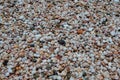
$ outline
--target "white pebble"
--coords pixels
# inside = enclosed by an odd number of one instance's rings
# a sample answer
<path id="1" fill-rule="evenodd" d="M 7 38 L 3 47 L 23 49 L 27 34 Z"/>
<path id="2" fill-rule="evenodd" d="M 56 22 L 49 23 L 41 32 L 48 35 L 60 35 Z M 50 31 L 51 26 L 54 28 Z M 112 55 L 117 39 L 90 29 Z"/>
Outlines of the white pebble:
<path id="1" fill-rule="evenodd" d="M 114 0 L 114 2 L 119 2 L 119 0 Z"/>
<path id="2" fill-rule="evenodd" d="M 115 71 L 116 69 L 116 67 L 112 67 L 112 69 L 110 70 Z"/>
<path id="3" fill-rule="evenodd" d="M 61 76 L 55 75 L 49 77 L 53 79 L 56 80 L 54 79 L 61 80 L 62 79 Z"/>
<path id="4" fill-rule="evenodd" d="M 109 78 L 110 76 L 108 71 L 104 71 L 106 72 L 103 72 L 103 74 L 105 78 Z"/>
<path id="5" fill-rule="evenodd" d="M 113 36 L 116 34 L 115 31 L 111 31 L 110 34 Z"/>
<path id="6" fill-rule="evenodd" d="M 71 76 L 69 80 L 76 80 L 72 77 Z"/>
<path id="7" fill-rule="evenodd" d="M 5 76 L 9 76 L 10 73 L 8 71 L 5 75 Z"/>
<path id="8" fill-rule="evenodd" d="M 39 53 L 35 53 L 34 56 L 35 57 L 40 57 L 40 54 Z"/>
<path id="9" fill-rule="evenodd" d="M 22 15 L 18 18 L 20 19 L 24 19 L 24 16 Z"/>
<path id="10" fill-rule="evenodd" d="M 87 30 L 92 31 L 94 29 L 91 27 Z"/>
<path id="11" fill-rule="evenodd" d="M 95 72 L 95 70 L 93 66 L 90 66 L 90 70 L 91 72 Z"/>

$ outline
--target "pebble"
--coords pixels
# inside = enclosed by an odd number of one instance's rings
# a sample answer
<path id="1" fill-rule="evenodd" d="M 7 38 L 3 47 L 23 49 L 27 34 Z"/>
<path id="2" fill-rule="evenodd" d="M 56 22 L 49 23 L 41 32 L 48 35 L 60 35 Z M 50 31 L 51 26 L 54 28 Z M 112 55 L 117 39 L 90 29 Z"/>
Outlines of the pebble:
<path id="1" fill-rule="evenodd" d="M 34 57 L 40 57 L 40 54 L 38 53 L 34 53 Z"/>
<path id="2" fill-rule="evenodd" d="M 103 76 L 106 78 L 110 78 L 109 72 L 108 71 L 104 71 L 106 72 L 103 72 Z"/>
<path id="3" fill-rule="evenodd" d="M 119 1 L 120 0 L 115 0 L 113 1 L 118 3 Z"/>
<path id="4" fill-rule="evenodd" d="M 87 75 L 85 71 L 83 71 L 82 74 L 83 78 L 84 77 Z"/>
<path id="5" fill-rule="evenodd" d="M 24 19 L 24 16 L 22 15 L 18 18 L 22 20 Z"/>
<path id="6" fill-rule="evenodd" d="M 56 80 L 62 80 L 62 77 L 57 75 L 52 75 L 54 76 L 50 76 L 51 79 Z"/>
<path id="7" fill-rule="evenodd" d="M 66 44 L 67 43 L 63 40 L 58 40 L 58 43 L 61 45 L 65 46 Z"/>
<path id="8" fill-rule="evenodd" d="M 36 40 L 39 40 L 41 36 L 42 35 L 39 34 L 35 35 Z"/>
<path id="9" fill-rule="evenodd" d="M 7 66 L 8 62 L 8 60 L 4 60 L 3 63 L 4 66 Z"/>
<path id="10" fill-rule="evenodd" d="M 82 29 L 78 29 L 77 32 L 77 34 L 83 34 L 84 30 Z"/>
<path id="11" fill-rule="evenodd" d="M 96 71 L 95 70 L 93 66 L 90 66 L 90 69 L 89 69 L 92 73 Z"/>
<path id="12" fill-rule="evenodd" d="M 30 47 L 35 47 L 35 45 L 34 44 L 30 44 Z"/>
<path id="13" fill-rule="evenodd" d="M 70 79 L 68 80 L 75 80 L 75 78 L 74 77 L 70 77 Z"/>
<path id="14" fill-rule="evenodd" d="M 111 31 L 110 33 L 113 37 L 114 36 L 116 35 L 115 31 Z"/>
<path id="15" fill-rule="evenodd" d="M 91 26 L 88 30 L 88 31 L 92 31 L 93 29 Z"/>

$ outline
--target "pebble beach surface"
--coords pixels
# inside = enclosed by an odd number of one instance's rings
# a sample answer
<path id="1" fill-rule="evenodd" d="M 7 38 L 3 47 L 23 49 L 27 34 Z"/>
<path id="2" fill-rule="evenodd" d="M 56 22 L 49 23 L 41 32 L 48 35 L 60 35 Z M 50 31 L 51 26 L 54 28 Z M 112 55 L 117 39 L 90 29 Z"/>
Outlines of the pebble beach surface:
<path id="1" fill-rule="evenodd" d="M 0 0 L 0 80 L 120 80 L 120 0 Z"/>

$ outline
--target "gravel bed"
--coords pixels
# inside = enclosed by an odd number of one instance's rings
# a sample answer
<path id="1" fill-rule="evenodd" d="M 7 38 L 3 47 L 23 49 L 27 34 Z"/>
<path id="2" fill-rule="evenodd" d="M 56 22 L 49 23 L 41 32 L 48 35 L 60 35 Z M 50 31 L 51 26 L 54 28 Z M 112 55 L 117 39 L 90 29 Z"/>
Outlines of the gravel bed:
<path id="1" fill-rule="evenodd" d="M 120 80 L 120 0 L 0 0 L 0 80 Z"/>

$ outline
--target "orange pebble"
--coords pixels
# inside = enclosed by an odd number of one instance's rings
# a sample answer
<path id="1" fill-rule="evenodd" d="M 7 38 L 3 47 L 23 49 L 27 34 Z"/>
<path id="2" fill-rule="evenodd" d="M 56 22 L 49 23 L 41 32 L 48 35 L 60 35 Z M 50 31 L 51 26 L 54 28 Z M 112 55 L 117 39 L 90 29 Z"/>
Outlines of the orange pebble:
<path id="1" fill-rule="evenodd" d="M 83 34 L 84 30 L 83 29 L 79 29 L 78 31 L 77 29 L 77 34 Z"/>

